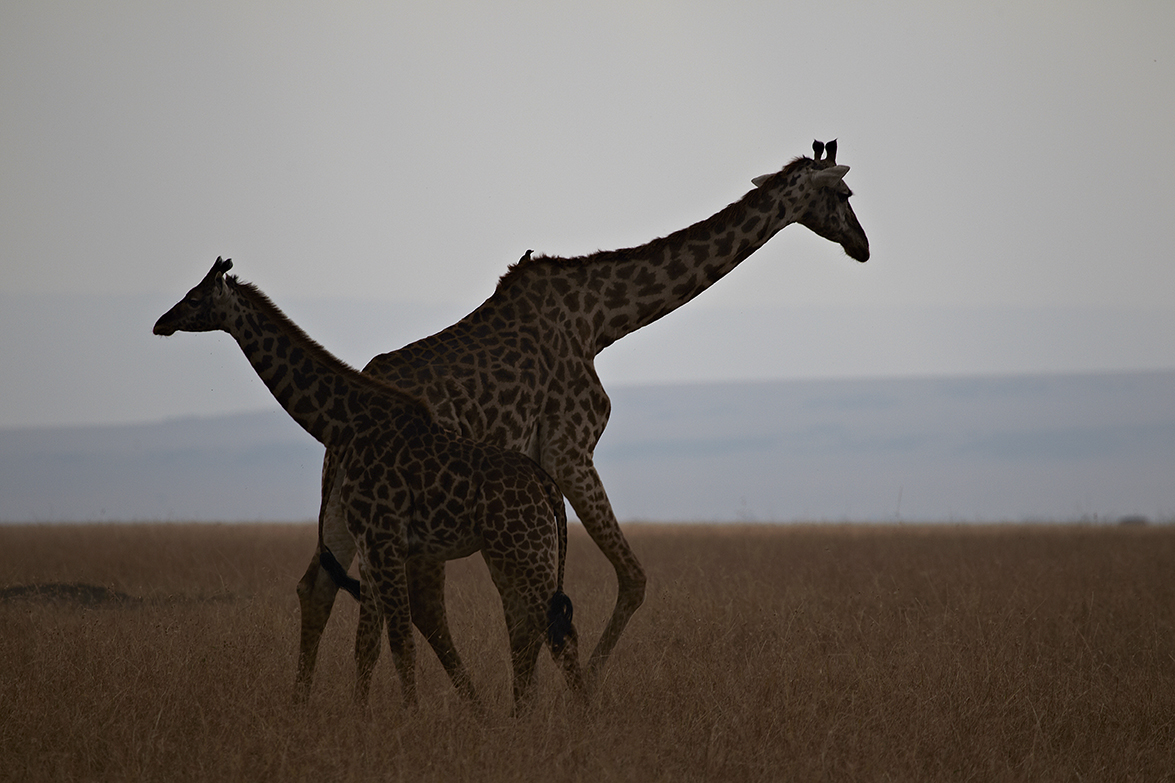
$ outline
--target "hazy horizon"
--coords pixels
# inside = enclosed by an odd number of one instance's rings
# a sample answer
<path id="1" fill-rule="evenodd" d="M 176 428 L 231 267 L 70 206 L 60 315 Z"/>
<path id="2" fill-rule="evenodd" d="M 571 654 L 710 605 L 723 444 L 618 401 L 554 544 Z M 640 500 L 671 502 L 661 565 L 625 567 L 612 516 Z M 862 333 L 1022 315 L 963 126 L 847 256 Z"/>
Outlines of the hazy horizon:
<path id="1" fill-rule="evenodd" d="M 1138 514 L 1156 521 L 1175 521 L 1175 372 L 933 379 L 761 381 L 613 387 L 613 418 L 597 449 L 595 462 L 620 521 L 1111 521 Z M 257 411 L 226 416 L 189 416 L 156 423 L 100 427 L 0 429 L 0 520 L 311 520 L 317 514 L 322 448 L 274 403 Z"/>

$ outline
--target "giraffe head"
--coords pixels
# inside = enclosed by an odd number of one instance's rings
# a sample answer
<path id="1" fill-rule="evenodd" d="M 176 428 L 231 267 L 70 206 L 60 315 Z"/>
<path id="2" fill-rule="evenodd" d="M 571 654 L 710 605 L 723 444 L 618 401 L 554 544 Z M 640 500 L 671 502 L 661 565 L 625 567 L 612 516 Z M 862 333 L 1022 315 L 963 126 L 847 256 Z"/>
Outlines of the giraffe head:
<path id="1" fill-rule="evenodd" d="M 819 141 L 813 143 L 814 158 L 801 157 L 777 173 L 754 178 L 753 183 L 761 189 L 777 193 L 781 203 L 796 211 L 793 219 L 822 237 L 841 245 L 847 255 L 860 262 L 867 261 L 870 254 L 868 240 L 849 203 L 852 192 L 843 179 L 850 167 L 836 164 L 837 141 L 833 140 L 825 144 Z"/>
<path id="2" fill-rule="evenodd" d="M 152 332 L 157 335 L 169 336 L 178 331 L 198 332 L 219 330 L 223 326 L 213 317 L 213 301 L 224 285 L 224 274 L 232 268 L 232 260 L 218 257 L 210 270 L 201 282 L 189 291 L 187 295 L 156 322 Z"/>

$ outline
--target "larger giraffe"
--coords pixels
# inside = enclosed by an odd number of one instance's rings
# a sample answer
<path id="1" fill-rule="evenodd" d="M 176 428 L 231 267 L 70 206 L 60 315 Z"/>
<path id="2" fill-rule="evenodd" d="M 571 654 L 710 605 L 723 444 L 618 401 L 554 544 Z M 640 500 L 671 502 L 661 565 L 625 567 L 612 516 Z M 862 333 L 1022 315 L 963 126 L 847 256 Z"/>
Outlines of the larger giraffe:
<path id="1" fill-rule="evenodd" d="M 594 449 L 608 421 L 611 403 L 594 369 L 594 357 L 613 342 L 685 304 L 737 266 L 785 226 L 795 222 L 840 245 L 849 256 L 864 263 L 869 257 L 868 240 L 849 204 L 850 190 L 843 180 L 849 167 L 836 164 L 836 141 L 813 144 L 814 157 L 797 157 L 780 171 L 754 179 L 754 190 L 706 220 L 641 246 L 573 258 L 526 256 L 504 274 L 492 296 L 459 322 L 438 333 L 371 360 L 363 370 L 428 399 L 440 421 L 473 439 L 493 442 L 529 455 L 556 479 L 590 536 L 615 569 L 619 586 L 614 610 L 588 662 L 588 682 L 597 676 L 633 613 L 643 601 L 647 578 L 619 526 L 593 462 Z M 300 696 L 308 694 L 320 640 L 338 588 L 332 579 L 319 568 L 316 554 L 297 588 L 303 617 L 297 681 Z M 340 519 L 338 493 L 331 490 L 336 458 L 329 450 L 324 461 L 324 489 L 320 519 L 322 538 L 345 566 L 356 548 Z M 374 635 L 356 640 L 357 650 L 380 642 Z M 443 584 L 443 569 L 421 577 Z"/>
<path id="2" fill-rule="evenodd" d="M 300 426 L 331 450 L 336 459 L 339 507 L 358 549 L 363 582 L 361 614 L 378 635 L 376 619 L 383 615 L 405 702 L 416 702 L 412 624 L 429 640 L 458 690 L 475 703 L 476 695 L 452 641 L 445 616 L 443 586 L 417 577 L 416 570 L 430 572 L 436 565 L 480 551 L 501 594 L 510 639 L 516 708 L 530 695 L 537 655 L 546 630 L 547 640 L 573 691 L 583 693 L 570 601 L 562 590 L 566 543 L 566 518 L 562 495 L 553 480 L 525 455 L 472 441 L 437 424 L 425 402 L 344 364 L 308 337 L 255 287 L 226 274 L 232 262 L 218 258 L 204 279 L 154 325 L 155 335 L 220 330 L 231 334 L 274 397 Z M 375 658 L 360 658 L 355 696 L 365 701 Z"/>

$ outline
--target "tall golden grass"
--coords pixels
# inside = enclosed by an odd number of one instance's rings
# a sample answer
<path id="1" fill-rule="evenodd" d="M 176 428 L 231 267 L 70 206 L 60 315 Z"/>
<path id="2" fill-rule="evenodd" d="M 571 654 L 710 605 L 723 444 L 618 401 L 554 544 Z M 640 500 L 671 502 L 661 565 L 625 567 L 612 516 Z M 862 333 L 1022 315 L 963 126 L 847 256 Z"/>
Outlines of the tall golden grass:
<path id="1" fill-rule="evenodd" d="M 461 703 L 426 644 L 418 643 L 421 706 L 403 711 L 390 661 L 381 660 L 368 711 L 350 704 L 355 603 L 341 594 L 327 632 L 309 705 L 291 702 L 299 621 L 294 587 L 315 544 L 312 525 L 156 525 L 0 526 L 0 778 L 15 780 L 441 781 L 458 780 L 1170 780 L 1175 764 L 1175 529 L 1072 526 L 627 526 L 628 537 L 649 571 L 649 590 L 586 710 L 577 708 L 545 653 L 534 710 L 510 719 L 509 666 L 501 608 L 480 558 L 450 563 L 449 606 L 454 635 L 490 713 L 478 719 Z M 581 529 L 573 526 L 567 579 L 584 650 L 590 650 L 612 606 L 615 577 Z"/>

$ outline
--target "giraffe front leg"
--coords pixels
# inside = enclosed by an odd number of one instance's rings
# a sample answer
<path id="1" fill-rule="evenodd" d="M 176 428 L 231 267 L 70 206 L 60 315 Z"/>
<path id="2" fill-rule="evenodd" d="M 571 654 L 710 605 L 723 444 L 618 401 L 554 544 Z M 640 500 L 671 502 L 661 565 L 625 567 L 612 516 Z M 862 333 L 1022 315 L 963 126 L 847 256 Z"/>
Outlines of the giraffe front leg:
<path id="1" fill-rule="evenodd" d="M 556 454 L 549 468 L 544 454 L 544 466 L 554 477 L 590 536 L 615 569 L 618 585 L 617 597 L 613 612 L 588 662 L 586 676 L 589 688 L 595 683 L 630 619 L 643 602 L 647 583 L 645 572 L 622 533 L 597 472 L 588 456 L 580 455 L 561 462 Z"/>

